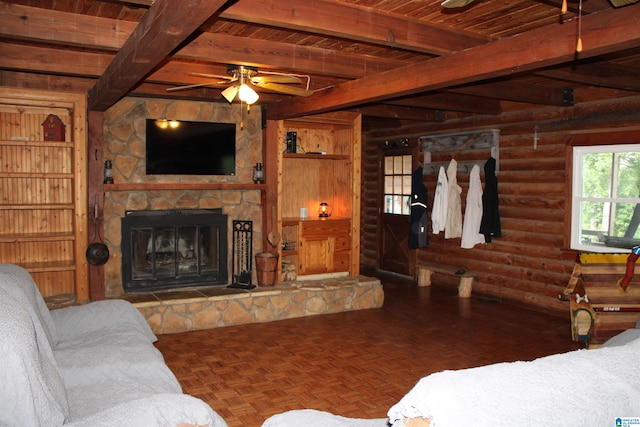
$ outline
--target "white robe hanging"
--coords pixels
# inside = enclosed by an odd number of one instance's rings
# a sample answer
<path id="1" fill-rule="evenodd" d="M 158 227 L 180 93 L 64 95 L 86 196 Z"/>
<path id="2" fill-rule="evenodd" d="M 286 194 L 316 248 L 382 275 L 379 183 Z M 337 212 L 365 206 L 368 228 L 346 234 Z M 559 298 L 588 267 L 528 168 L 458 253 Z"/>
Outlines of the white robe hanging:
<path id="1" fill-rule="evenodd" d="M 448 183 L 444 168 L 441 166 L 439 170 L 438 178 L 434 195 L 434 199 L 431 218 L 432 222 L 432 230 L 434 234 L 439 234 L 440 232 L 445 230 L 445 225 L 447 213 L 448 187 Z"/>
<path id="2" fill-rule="evenodd" d="M 445 225 L 445 231 L 444 235 L 445 239 L 461 237 L 462 233 L 462 222 L 461 199 L 462 188 L 457 183 L 457 161 L 452 159 L 447 169 L 448 188 L 447 205 L 447 213 Z"/>
<path id="3" fill-rule="evenodd" d="M 472 167 L 469 179 L 469 187 L 466 199 L 466 204 L 463 224 L 463 228 L 461 242 L 461 247 L 467 249 L 473 248 L 477 244 L 485 244 L 485 239 L 484 235 L 480 233 L 480 228 L 483 212 L 482 196 L 483 192 L 480 177 L 480 170 L 477 164 Z"/>

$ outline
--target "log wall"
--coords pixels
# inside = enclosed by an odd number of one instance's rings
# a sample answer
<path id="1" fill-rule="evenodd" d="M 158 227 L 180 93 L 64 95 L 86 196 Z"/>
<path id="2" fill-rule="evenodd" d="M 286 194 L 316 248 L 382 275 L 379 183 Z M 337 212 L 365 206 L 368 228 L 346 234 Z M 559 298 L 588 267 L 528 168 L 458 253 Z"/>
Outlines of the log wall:
<path id="1" fill-rule="evenodd" d="M 363 165 L 361 262 L 364 268 L 376 269 L 378 264 L 378 231 L 380 196 L 378 147 L 386 139 L 408 138 L 416 143 L 419 136 L 445 132 L 453 133 L 491 128 L 500 129 L 500 141 L 498 187 L 502 232 L 502 236 L 485 245 L 478 245 L 472 249 L 461 249 L 459 238 L 445 240 L 442 235 L 429 234 L 429 247 L 417 250 L 416 260 L 467 269 L 476 273 L 473 292 L 522 302 L 562 315 L 568 312 L 568 303 L 559 299 L 569 280 L 578 254 L 567 249 L 570 223 L 564 218 L 569 218 L 571 169 L 568 147 L 572 145 L 586 145 L 629 142 L 640 143 L 640 114 L 636 122 L 619 122 L 615 121 L 617 106 L 605 105 L 599 107 L 606 120 L 597 115 L 598 105 L 591 105 L 560 109 L 542 109 L 539 114 L 507 113 L 487 119 L 472 118 L 452 120 L 440 125 L 427 124 L 390 130 L 371 130 L 365 134 L 363 145 Z M 424 175 L 430 198 L 429 213 L 431 209 L 438 174 Z M 458 174 L 457 179 L 462 191 L 463 212 L 468 186 L 468 175 Z M 451 154 L 432 153 L 432 162 L 451 160 Z M 456 153 L 456 160 L 469 160 L 469 153 Z M 488 156 L 488 152 L 475 154 L 483 165 Z M 637 109 L 640 99 L 634 98 L 628 102 Z M 589 112 L 590 121 L 580 114 L 586 107 Z"/>

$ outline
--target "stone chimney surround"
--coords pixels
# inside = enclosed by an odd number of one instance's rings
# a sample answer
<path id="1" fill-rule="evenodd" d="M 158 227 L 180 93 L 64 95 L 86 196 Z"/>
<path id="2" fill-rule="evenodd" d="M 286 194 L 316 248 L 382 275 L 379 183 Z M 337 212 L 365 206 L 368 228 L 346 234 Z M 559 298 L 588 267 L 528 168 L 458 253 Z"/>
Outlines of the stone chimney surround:
<path id="1" fill-rule="evenodd" d="M 207 209 L 220 208 L 232 220 L 253 221 L 253 253 L 262 251 L 262 210 L 260 189 L 239 189 L 232 184 L 252 184 L 253 165 L 262 161 L 262 143 L 261 112 L 259 108 L 253 108 L 248 112 L 238 104 L 136 98 L 130 97 L 122 100 L 105 112 L 104 119 L 105 150 L 104 158 L 112 161 L 114 184 L 105 186 L 104 220 L 104 239 L 109 248 L 111 258 L 105 265 L 105 293 L 108 298 L 122 295 L 121 220 L 126 211 L 184 209 Z M 158 119 L 236 123 L 236 176 L 154 175 L 148 176 L 145 172 L 145 124 L 147 118 Z M 188 189 L 155 190 L 149 184 L 189 184 Z M 210 184 L 222 184 L 212 190 Z M 231 228 L 230 223 L 228 241 L 231 242 Z M 117 185 L 127 184 L 123 189 Z M 230 183 L 228 190 L 223 186 Z M 197 188 L 200 183 L 204 188 Z"/>

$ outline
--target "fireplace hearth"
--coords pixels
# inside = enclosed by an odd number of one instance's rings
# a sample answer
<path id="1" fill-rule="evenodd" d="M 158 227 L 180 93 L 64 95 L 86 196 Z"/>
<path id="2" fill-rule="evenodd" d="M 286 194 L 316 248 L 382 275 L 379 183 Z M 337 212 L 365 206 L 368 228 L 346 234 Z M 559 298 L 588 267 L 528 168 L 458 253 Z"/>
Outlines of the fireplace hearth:
<path id="1" fill-rule="evenodd" d="M 227 215 L 222 214 L 222 209 L 181 209 L 173 210 L 132 211 L 126 213 L 121 223 L 122 233 L 122 266 L 123 288 L 125 292 L 141 292 L 197 286 L 225 285 L 229 284 L 227 260 L 228 253 L 227 232 Z"/>

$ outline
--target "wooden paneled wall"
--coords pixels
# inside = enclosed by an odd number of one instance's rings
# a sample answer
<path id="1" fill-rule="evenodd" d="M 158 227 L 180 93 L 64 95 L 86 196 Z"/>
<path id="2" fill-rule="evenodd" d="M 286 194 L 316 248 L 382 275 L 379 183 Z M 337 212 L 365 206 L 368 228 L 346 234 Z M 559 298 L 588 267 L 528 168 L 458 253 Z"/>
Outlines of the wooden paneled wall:
<path id="1" fill-rule="evenodd" d="M 577 253 L 566 248 L 569 225 L 565 220 L 566 210 L 570 202 L 565 195 L 570 194 L 571 166 L 566 160 L 567 146 L 629 142 L 640 142 L 639 123 L 625 123 L 622 127 L 602 129 L 602 123 L 590 130 L 585 129 L 547 132 L 535 131 L 533 124 L 523 131 L 523 126 L 499 125 L 499 118 L 493 123 L 485 123 L 480 127 L 465 125 L 462 119 L 459 127 L 451 128 L 451 133 L 501 127 L 498 182 L 502 236 L 485 245 L 478 245 L 472 249 L 461 249 L 459 238 L 445 240 L 443 235 L 429 235 L 430 245 L 415 253 L 417 261 L 431 262 L 476 272 L 473 292 L 518 301 L 560 314 L 567 314 L 568 304 L 557 297 L 565 288 L 571 276 Z M 444 132 L 428 124 L 423 126 L 393 131 L 370 131 L 363 139 L 363 162 L 361 236 L 361 263 L 364 268 L 376 269 L 378 265 L 378 215 L 381 204 L 378 157 L 378 147 L 386 139 L 408 138 L 416 144 L 418 136 Z M 424 175 L 424 181 L 428 189 L 431 209 L 436 183 L 437 175 Z M 468 175 L 458 175 L 457 179 L 462 188 L 462 200 L 463 212 L 468 186 Z M 432 153 L 432 161 L 449 161 L 451 156 Z M 477 160 L 483 164 L 489 155 L 482 154 Z M 468 159 L 468 153 L 458 153 L 455 157 Z"/>

